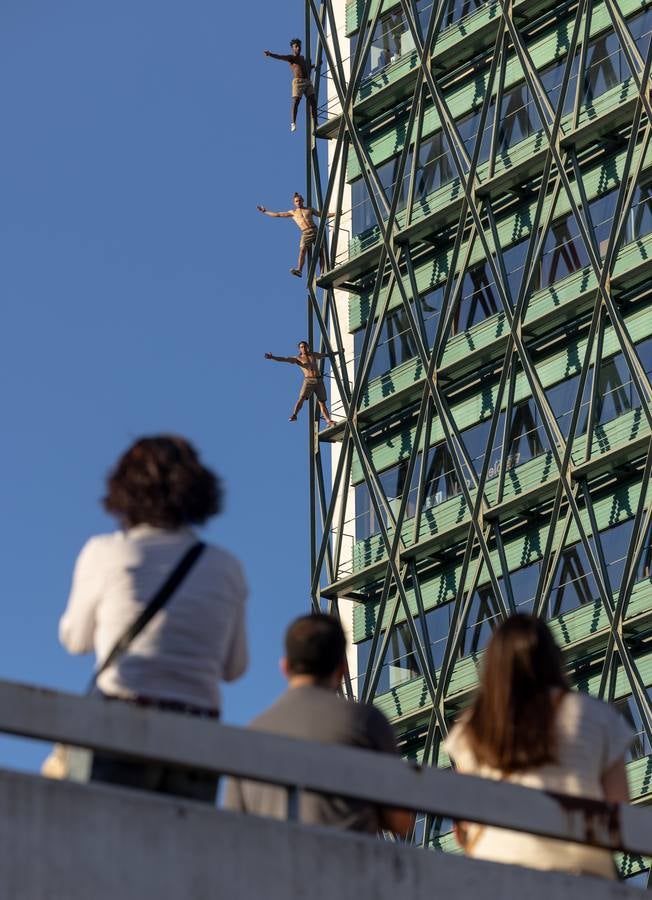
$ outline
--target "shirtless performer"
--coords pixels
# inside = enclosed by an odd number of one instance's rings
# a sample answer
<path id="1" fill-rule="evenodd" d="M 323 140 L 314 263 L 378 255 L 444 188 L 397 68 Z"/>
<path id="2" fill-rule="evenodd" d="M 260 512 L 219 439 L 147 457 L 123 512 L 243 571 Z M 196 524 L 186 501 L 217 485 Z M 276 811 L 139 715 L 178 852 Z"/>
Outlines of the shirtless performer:
<path id="1" fill-rule="evenodd" d="M 290 43 L 292 53 L 288 55 L 274 53 L 268 50 L 264 51 L 265 56 L 289 63 L 293 74 L 292 89 L 291 124 L 290 128 L 291 132 L 296 132 L 296 117 L 301 97 L 305 96 L 307 101 L 310 105 L 314 128 L 317 124 L 317 108 L 314 88 L 310 79 L 310 71 L 314 66 L 308 67 L 307 61 L 301 53 L 301 40 L 295 37 Z"/>
<path id="2" fill-rule="evenodd" d="M 294 203 L 294 209 L 284 212 L 274 212 L 261 205 L 256 206 L 261 213 L 271 217 L 293 218 L 301 233 L 299 255 L 297 268 L 290 268 L 291 274 L 301 278 L 307 250 L 313 246 L 317 233 L 317 229 L 313 220 L 313 216 L 321 217 L 323 213 L 312 208 L 305 207 L 303 197 L 296 191 L 293 197 Z M 320 266 L 322 274 L 326 268 L 326 261 L 323 247 L 320 253 Z M 327 218 L 332 218 L 336 213 L 327 213 Z"/>
<path id="3" fill-rule="evenodd" d="M 319 370 L 318 361 L 328 356 L 328 354 L 311 351 L 307 342 L 303 341 L 298 344 L 299 355 L 295 357 L 281 357 L 265 352 L 265 358 L 276 361 L 299 365 L 303 369 L 304 379 L 298 399 L 289 421 L 293 422 L 297 421 L 297 415 L 302 407 L 304 401 L 315 395 L 322 414 L 328 427 L 335 424 L 331 418 L 326 403 L 326 392 L 322 376 Z"/>

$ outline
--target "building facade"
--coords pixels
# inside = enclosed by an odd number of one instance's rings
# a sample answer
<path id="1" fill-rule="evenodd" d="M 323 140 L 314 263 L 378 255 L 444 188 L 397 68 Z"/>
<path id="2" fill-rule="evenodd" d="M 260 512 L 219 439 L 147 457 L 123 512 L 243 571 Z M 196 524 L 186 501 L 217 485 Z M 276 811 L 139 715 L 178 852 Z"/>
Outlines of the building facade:
<path id="1" fill-rule="evenodd" d="M 652 95 L 650 89 L 652 1 L 638 0 L 307 0 L 306 30 L 313 49 L 320 114 L 315 145 L 308 140 L 311 205 L 336 213 L 317 233 L 329 261 L 320 275 L 314 252 L 308 286 L 311 339 L 330 353 L 329 377 L 336 427 L 311 433 L 312 593 L 314 606 L 338 609 L 354 639 L 348 688 L 359 699 L 373 700 L 395 723 L 404 756 L 433 765 L 449 765 L 441 742 L 475 687 L 480 657 L 495 624 L 517 609 L 545 617 L 562 647 L 571 682 L 618 705 L 638 734 L 627 763 L 634 801 L 652 799 Z M 451 848 L 450 822 L 421 820 L 415 838 L 426 845 Z M 649 860 L 623 859 L 623 874 L 646 880 Z"/>

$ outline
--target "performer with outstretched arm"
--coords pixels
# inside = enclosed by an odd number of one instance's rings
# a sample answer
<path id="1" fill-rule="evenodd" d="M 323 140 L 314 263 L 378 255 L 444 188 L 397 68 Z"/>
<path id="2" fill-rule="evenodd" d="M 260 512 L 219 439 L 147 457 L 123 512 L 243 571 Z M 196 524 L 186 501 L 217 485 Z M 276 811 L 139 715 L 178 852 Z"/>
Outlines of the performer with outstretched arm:
<path id="1" fill-rule="evenodd" d="M 268 50 L 264 51 L 265 56 L 289 63 L 293 74 L 292 89 L 291 123 L 290 130 L 295 133 L 296 128 L 296 117 L 301 97 L 306 96 L 306 102 L 310 104 L 314 128 L 317 124 L 317 109 L 315 93 L 310 77 L 310 71 L 314 66 L 309 67 L 305 58 L 301 53 L 301 41 L 297 38 L 290 40 L 291 54 L 278 54 Z"/>
<path id="2" fill-rule="evenodd" d="M 290 272 L 297 277 L 301 277 L 307 250 L 313 246 L 318 232 L 312 216 L 321 217 L 325 215 L 329 218 L 334 217 L 335 213 L 323 213 L 318 210 L 304 206 L 303 196 L 296 192 L 293 196 L 294 206 L 292 210 L 281 212 L 270 211 L 264 206 L 258 204 L 257 209 L 262 213 L 270 217 L 293 218 L 301 233 L 298 263 L 296 268 L 291 268 Z M 326 259 L 323 246 L 320 252 L 320 266 L 322 274 L 326 268 Z"/>
<path id="3" fill-rule="evenodd" d="M 319 370 L 318 361 L 328 357 L 327 353 L 312 352 L 307 342 L 303 341 L 298 344 L 299 356 L 289 357 L 276 356 L 271 353 L 265 353 L 265 358 L 270 360 L 298 365 L 303 370 L 304 380 L 299 396 L 289 420 L 293 422 L 297 420 L 297 415 L 305 401 L 314 394 L 327 426 L 331 426 L 335 424 L 331 418 L 326 403 L 326 391 L 322 376 Z"/>

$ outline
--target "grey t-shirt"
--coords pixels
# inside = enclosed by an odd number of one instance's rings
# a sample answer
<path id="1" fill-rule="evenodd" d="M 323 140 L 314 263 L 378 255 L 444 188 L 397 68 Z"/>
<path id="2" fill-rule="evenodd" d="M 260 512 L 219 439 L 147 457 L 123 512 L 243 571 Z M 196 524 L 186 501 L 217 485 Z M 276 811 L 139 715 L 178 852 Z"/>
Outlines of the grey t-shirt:
<path id="1" fill-rule="evenodd" d="M 396 743 L 393 731 L 387 719 L 373 706 L 349 701 L 324 688 L 313 686 L 292 687 L 250 724 L 251 729 L 330 744 L 339 744 L 390 753 L 397 753 Z M 302 822 L 310 824 L 327 824 L 343 829 L 375 833 L 380 829 L 380 809 L 374 805 L 349 799 L 303 792 L 300 798 L 299 815 Z M 244 780 L 228 779 L 224 805 L 226 809 L 241 811 L 284 820 L 287 815 L 287 793 L 285 789 Z"/>

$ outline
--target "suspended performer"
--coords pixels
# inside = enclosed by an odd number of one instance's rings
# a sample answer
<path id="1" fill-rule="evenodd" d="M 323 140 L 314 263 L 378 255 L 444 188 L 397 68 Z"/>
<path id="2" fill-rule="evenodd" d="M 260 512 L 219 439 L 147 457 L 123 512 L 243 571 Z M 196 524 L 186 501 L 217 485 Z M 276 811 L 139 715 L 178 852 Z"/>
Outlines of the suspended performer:
<path id="1" fill-rule="evenodd" d="M 301 39 L 294 38 L 290 41 L 291 55 L 273 53 L 268 50 L 264 51 L 265 56 L 289 63 L 293 74 L 292 89 L 291 124 L 290 128 L 291 132 L 296 132 L 296 117 L 301 97 L 305 96 L 311 110 L 314 128 L 317 124 L 317 109 L 315 93 L 310 77 L 310 71 L 314 66 L 309 66 L 305 58 L 301 53 Z"/>
<path id="2" fill-rule="evenodd" d="M 289 419 L 290 423 L 297 421 L 297 415 L 306 400 L 314 394 L 317 400 L 322 415 L 326 422 L 327 426 L 334 426 L 334 422 L 331 418 L 326 403 L 326 391 L 322 375 L 319 370 L 318 361 L 328 357 L 327 353 L 312 352 L 307 342 L 303 341 L 298 343 L 299 355 L 292 357 L 284 357 L 276 356 L 271 353 L 265 353 L 265 359 L 297 365 L 303 370 L 304 379 L 297 402 Z"/>
<path id="3" fill-rule="evenodd" d="M 325 215 L 329 218 L 333 217 L 335 213 L 323 213 L 313 208 L 305 206 L 303 196 L 296 192 L 293 196 L 294 209 L 284 212 L 276 212 L 268 210 L 265 206 L 258 205 L 257 209 L 262 213 L 270 217 L 293 218 L 301 233 L 297 268 L 290 268 L 290 273 L 301 278 L 307 250 L 313 246 L 318 232 L 312 216 L 321 217 Z M 326 258 L 323 246 L 320 252 L 320 267 L 322 274 L 326 269 Z"/>

